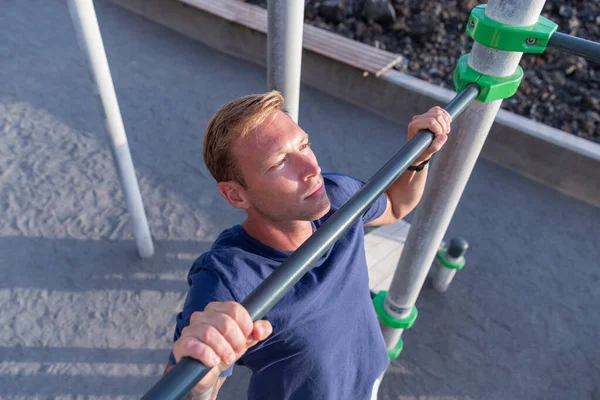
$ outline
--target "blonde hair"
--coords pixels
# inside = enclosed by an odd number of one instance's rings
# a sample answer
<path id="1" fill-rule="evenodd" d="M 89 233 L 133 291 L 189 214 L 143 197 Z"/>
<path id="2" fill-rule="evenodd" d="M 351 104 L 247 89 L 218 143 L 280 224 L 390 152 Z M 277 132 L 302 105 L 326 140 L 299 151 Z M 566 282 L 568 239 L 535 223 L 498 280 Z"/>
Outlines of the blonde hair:
<path id="1" fill-rule="evenodd" d="M 287 113 L 284 107 L 284 99 L 279 91 L 271 91 L 263 94 L 254 94 L 241 97 L 231 101 L 220 107 L 210 119 L 205 132 L 203 146 L 203 156 L 205 164 L 211 174 L 217 182 L 230 181 L 236 181 L 244 187 L 247 187 L 243 176 L 231 154 L 231 148 L 234 141 L 243 138 L 258 128 L 273 110 L 279 110 Z"/>

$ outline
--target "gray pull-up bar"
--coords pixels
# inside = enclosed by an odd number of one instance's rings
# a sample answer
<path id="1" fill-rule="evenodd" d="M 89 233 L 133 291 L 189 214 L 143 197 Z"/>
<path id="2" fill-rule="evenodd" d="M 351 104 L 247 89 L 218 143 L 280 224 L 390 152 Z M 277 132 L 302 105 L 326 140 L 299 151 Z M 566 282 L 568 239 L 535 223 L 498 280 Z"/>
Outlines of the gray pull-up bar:
<path id="1" fill-rule="evenodd" d="M 151 258 L 154 253 L 154 248 L 133 164 L 123 123 L 118 104 L 105 51 L 92 0 L 67 0 L 69 9 L 80 47 L 85 56 L 93 80 L 95 84 L 94 91 L 98 94 L 104 119 L 104 125 L 110 139 L 114 160 L 125 196 L 139 255 L 143 258 Z"/>
<path id="2" fill-rule="evenodd" d="M 253 320 L 261 319 L 293 286 L 328 249 L 357 221 L 366 210 L 430 145 L 434 137 L 432 131 L 422 130 L 394 156 L 357 192 L 336 212 L 304 243 L 294 252 L 240 303 L 247 309 Z M 144 395 L 143 400 L 180 400 L 211 370 L 199 361 L 188 357 L 183 359 L 152 388 Z M 447 105 L 446 109 L 453 118 L 459 115 L 478 95 L 479 87 L 475 84 L 470 84 Z"/>
<path id="3" fill-rule="evenodd" d="M 549 39 L 548 46 L 567 53 L 585 58 L 596 63 L 600 63 L 600 43 L 580 38 L 559 32 L 555 32 Z"/>

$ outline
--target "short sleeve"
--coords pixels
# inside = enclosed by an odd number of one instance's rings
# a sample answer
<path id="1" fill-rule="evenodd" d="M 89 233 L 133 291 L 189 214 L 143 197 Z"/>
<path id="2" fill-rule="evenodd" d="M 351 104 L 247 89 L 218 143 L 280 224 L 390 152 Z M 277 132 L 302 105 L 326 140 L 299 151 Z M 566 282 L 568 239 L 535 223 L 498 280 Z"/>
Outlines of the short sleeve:
<path id="1" fill-rule="evenodd" d="M 217 273 L 208 269 L 194 266 L 191 271 L 188 280 L 190 287 L 182 311 L 176 316 L 176 324 L 174 336 L 174 341 L 178 340 L 184 327 L 188 326 L 192 314 L 197 311 L 203 311 L 208 304 L 215 301 L 221 302 L 226 301 L 234 301 L 233 295 L 230 291 L 222 282 Z M 233 366 L 227 370 L 222 372 L 221 376 L 231 376 Z M 176 364 L 172 351 L 169 356 L 169 364 L 174 365 Z"/>
<path id="2" fill-rule="evenodd" d="M 336 173 L 328 173 L 323 175 L 326 180 L 327 178 L 327 192 L 332 204 L 335 208 L 339 208 L 345 203 L 360 189 L 364 186 L 365 182 L 347 175 Z M 382 215 L 386 209 L 387 205 L 387 195 L 383 192 L 371 205 L 362 216 L 363 224 L 366 224 L 374 220 Z"/>

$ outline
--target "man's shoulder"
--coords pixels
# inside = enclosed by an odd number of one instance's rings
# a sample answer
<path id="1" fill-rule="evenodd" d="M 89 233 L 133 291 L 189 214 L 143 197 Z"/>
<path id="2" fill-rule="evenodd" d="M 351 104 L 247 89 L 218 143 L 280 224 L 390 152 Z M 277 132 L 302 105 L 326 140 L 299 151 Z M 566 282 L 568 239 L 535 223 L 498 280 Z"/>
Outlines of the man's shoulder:
<path id="1" fill-rule="evenodd" d="M 247 268 L 240 268 L 243 264 L 245 267 L 247 257 L 233 227 L 222 232 L 214 242 L 210 249 L 199 255 L 192 264 L 188 273 L 188 283 L 191 284 L 192 280 L 205 279 L 211 280 L 215 284 L 225 285 L 230 291 L 234 292 L 236 282 L 239 281 L 239 275 L 243 275 Z"/>
<path id="2" fill-rule="evenodd" d="M 230 227 L 222 232 L 213 243 L 210 249 L 200 255 L 193 264 L 199 264 L 208 267 L 216 263 L 220 263 L 230 258 L 233 253 L 242 251 L 243 244 L 237 231 L 237 226 Z"/>
<path id="3" fill-rule="evenodd" d="M 339 208 L 363 186 L 365 183 L 351 176 L 345 174 L 333 172 L 329 172 L 327 173 L 323 173 L 324 182 L 328 196 L 334 208 Z"/>
<path id="4" fill-rule="evenodd" d="M 334 187 L 343 188 L 351 190 L 355 190 L 360 188 L 364 183 L 364 182 L 352 176 L 346 174 L 335 172 L 328 172 L 322 174 L 326 187 Z"/>
<path id="5" fill-rule="evenodd" d="M 224 285 L 237 301 L 246 297 L 252 289 L 265 279 L 271 269 L 270 263 L 276 264 L 253 246 L 243 234 L 238 231 L 242 227 L 237 226 L 223 232 L 215 241 L 210 249 L 203 253 L 195 260 L 190 269 L 188 277 L 189 282 L 195 279 L 204 279 L 208 274 L 215 284 Z"/>

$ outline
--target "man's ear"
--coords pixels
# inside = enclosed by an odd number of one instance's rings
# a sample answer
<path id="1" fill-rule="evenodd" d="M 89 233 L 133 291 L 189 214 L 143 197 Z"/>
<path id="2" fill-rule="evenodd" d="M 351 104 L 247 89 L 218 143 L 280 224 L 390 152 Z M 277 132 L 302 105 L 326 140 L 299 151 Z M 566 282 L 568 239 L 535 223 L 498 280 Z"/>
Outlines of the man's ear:
<path id="1" fill-rule="evenodd" d="M 247 200 L 246 190 L 238 183 L 234 181 L 227 181 L 225 182 L 219 182 L 217 186 L 219 191 L 224 198 L 234 207 L 242 209 L 247 209 L 251 206 Z"/>

